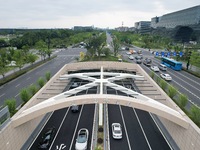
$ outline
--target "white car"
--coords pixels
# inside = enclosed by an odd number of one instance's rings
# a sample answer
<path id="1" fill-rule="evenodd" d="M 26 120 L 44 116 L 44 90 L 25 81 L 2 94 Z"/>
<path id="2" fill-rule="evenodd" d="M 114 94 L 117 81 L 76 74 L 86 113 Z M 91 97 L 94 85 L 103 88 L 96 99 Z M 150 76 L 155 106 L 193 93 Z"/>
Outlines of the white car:
<path id="1" fill-rule="evenodd" d="M 131 54 L 129 57 L 130 60 L 133 60 L 134 58 Z"/>
<path id="2" fill-rule="evenodd" d="M 131 52 L 126 52 L 127 55 L 131 55 Z"/>
<path id="3" fill-rule="evenodd" d="M 79 130 L 78 133 L 75 145 L 75 149 L 78 150 L 86 150 L 87 149 L 88 141 L 89 132 L 88 131 L 86 128 L 83 128 Z"/>
<path id="4" fill-rule="evenodd" d="M 171 81 L 172 79 L 170 75 L 169 74 L 165 74 L 164 73 L 160 74 L 161 77 L 162 78 L 167 81 Z"/>
<path id="5" fill-rule="evenodd" d="M 151 66 L 151 69 L 156 72 L 160 71 L 159 70 L 158 66 Z"/>
<path id="6" fill-rule="evenodd" d="M 121 123 L 112 123 L 112 135 L 114 139 L 122 139 L 122 128 L 120 124 Z"/>

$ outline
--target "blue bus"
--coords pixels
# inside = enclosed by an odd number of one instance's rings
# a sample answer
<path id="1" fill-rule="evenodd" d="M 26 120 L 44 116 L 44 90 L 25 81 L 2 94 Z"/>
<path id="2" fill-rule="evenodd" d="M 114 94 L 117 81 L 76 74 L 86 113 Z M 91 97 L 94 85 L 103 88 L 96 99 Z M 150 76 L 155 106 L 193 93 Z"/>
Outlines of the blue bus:
<path id="1" fill-rule="evenodd" d="M 165 57 L 163 57 L 161 58 L 162 64 L 163 64 L 170 68 L 174 69 L 172 70 L 177 70 L 178 71 L 182 69 L 182 63 L 181 62 L 177 62 L 176 60 Z"/>

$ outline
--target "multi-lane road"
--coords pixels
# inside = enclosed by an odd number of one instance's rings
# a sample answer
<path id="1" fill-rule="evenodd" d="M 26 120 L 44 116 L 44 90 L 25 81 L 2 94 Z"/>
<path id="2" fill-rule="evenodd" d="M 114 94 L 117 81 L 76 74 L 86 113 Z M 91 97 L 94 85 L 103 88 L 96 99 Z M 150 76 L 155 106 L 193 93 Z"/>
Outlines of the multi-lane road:
<path id="1" fill-rule="evenodd" d="M 108 133 L 109 137 L 108 141 L 111 149 L 117 150 L 142 149 L 148 149 L 152 150 L 157 149 L 161 150 L 166 149 L 173 149 L 171 144 L 170 145 L 152 117 L 152 115 L 147 112 L 139 110 L 118 105 L 108 105 L 107 110 L 108 119 L 105 126 L 108 126 Z M 66 150 L 75 149 L 75 145 L 77 133 L 80 128 L 87 128 L 89 131 L 89 136 L 88 149 L 92 148 L 94 140 L 94 120 L 97 120 L 95 104 L 91 105 L 84 105 L 80 107 L 80 111 L 77 113 L 71 113 L 70 108 L 66 108 L 59 110 L 53 112 L 28 149 L 37 149 L 40 140 L 42 135 L 47 128 L 52 127 L 56 127 L 56 135 L 51 145 L 50 149 L 55 150 L 60 150 L 64 149 Z M 21 103 L 19 96 L 20 89 L 27 87 L 32 84 L 36 83 L 38 78 L 45 75 L 45 71 L 50 71 L 53 76 L 64 64 L 69 63 L 79 56 L 80 51 L 86 51 L 83 49 L 70 49 L 64 50 L 57 52 L 57 57 L 51 61 L 39 67 L 9 83 L 0 87 L 0 104 L 3 105 L 3 100 L 10 98 L 17 98 L 17 105 L 18 107 Z M 189 100 L 200 106 L 200 97 L 199 93 L 200 85 L 200 79 L 193 76 L 183 71 L 178 72 L 170 69 L 166 72 L 171 75 L 173 79 L 170 83 L 177 87 L 180 92 L 188 95 Z M 114 122 L 119 122 L 122 126 L 123 136 L 122 140 L 113 140 L 111 130 L 111 124 Z M 137 91 L 137 88 L 132 80 L 123 80 L 116 83 L 126 87 L 128 86 Z M 144 57 L 152 57 L 154 66 L 160 64 L 159 60 L 153 58 L 153 56 L 150 52 L 143 50 Z M 93 87 L 93 88 L 83 91 L 76 95 L 87 94 L 93 94 L 98 93 L 97 88 Z M 107 88 L 107 94 L 114 94 L 128 96 L 128 95 L 110 88 Z M 67 86 L 65 90 L 69 90 L 67 88 L 71 88 L 70 86 L 72 82 L 76 82 L 80 85 L 86 84 L 87 82 L 81 80 L 75 79 L 70 82 L 69 86 Z M 150 72 L 150 68 L 145 66 L 146 65 L 141 64 L 141 66 L 147 73 Z M 124 50 L 122 53 L 128 61 L 128 55 L 127 57 Z M 131 62 L 135 63 L 132 59 Z"/>
<path id="2" fill-rule="evenodd" d="M 107 109 L 108 108 L 106 116 L 108 116 L 108 121 L 104 122 L 104 126 L 107 126 L 108 128 L 107 134 L 109 135 L 108 141 L 109 149 L 113 150 L 117 150 L 144 149 L 159 149 L 168 150 L 172 149 L 171 145 L 167 141 L 160 130 L 157 125 L 152 118 L 151 114 L 147 112 L 131 108 L 118 105 L 108 105 Z M 98 120 L 96 113 L 95 104 L 91 105 L 85 105 L 81 106 L 80 112 L 76 113 L 72 113 L 69 108 L 67 108 L 53 112 L 51 117 L 46 123 L 42 131 L 38 135 L 34 142 L 31 145 L 29 149 L 33 150 L 37 149 L 39 141 L 41 140 L 42 135 L 47 128 L 54 126 L 58 130 L 55 137 L 50 147 L 50 150 L 59 150 L 63 149 L 70 150 L 74 149 L 77 133 L 79 129 L 84 128 L 88 128 L 89 132 L 88 150 L 90 149 L 94 149 L 93 145 L 93 141 L 95 133 L 94 129 L 96 124 L 95 124 L 94 120 Z M 115 122 L 120 123 L 122 126 L 123 138 L 120 140 L 116 140 L 112 138 L 111 124 Z M 126 80 L 118 81 L 115 83 L 127 87 L 137 91 L 137 88 L 132 80 L 128 79 Z M 93 94 L 98 93 L 97 87 L 95 87 L 85 90 L 76 95 L 89 94 Z M 120 91 L 115 90 L 111 88 L 107 88 L 106 93 L 111 94 L 129 96 Z M 80 85 L 86 84 L 86 81 L 74 79 L 72 82 L 76 82 Z M 72 83 L 69 83 L 68 88 L 71 88 Z M 67 88 L 64 90 L 68 90 Z"/>
<path id="3" fill-rule="evenodd" d="M 188 73 L 183 70 L 179 71 L 176 71 L 170 68 L 168 68 L 167 71 L 161 71 L 155 74 L 159 76 L 160 76 L 160 73 L 167 73 L 172 77 L 172 81 L 168 82 L 170 84 L 177 88 L 179 92 L 188 96 L 189 103 L 188 104 L 188 108 L 190 108 L 190 106 L 194 104 L 200 107 L 200 78 L 197 77 Z M 159 59 L 153 57 L 155 56 L 152 54 L 147 50 L 142 49 L 143 52 L 144 58 L 147 57 L 152 59 L 153 60 L 152 65 L 157 65 L 157 66 L 161 63 Z M 143 64 L 139 65 L 148 73 L 150 73 L 151 69 Z M 128 57 L 124 50 L 122 53 L 128 61 L 128 58 Z M 135 62 L 135 60 L 129 60 L 131 62 Z M 136 47 L 135 50 L 137 50 L 141 49 Z"/>
<path id="4" fill-rule="evenodd" d="M 37 84 L 37 80 L 41 77 L 43 77 L 45 80 L 45 73 L 49 70 L 52 76 L 60 70 L 63 65 L 69 63 L 75 59 L 77 57 L 79 57 L 80 52 L 83 51 L 85 52 L 87 50 L 78 48 L 72 48 L 74 49 L 68 48 L 70 49 L 61 49 L 56 51 L 55 54 L 57 54 L 57 57 L 54 59 L 46 63 L 27 73 L 8 83 L 0 87 L 0 107 L 4 105 L 4 102 L 5 100 L 13 98 L 17 100 L 16 105 L 19 106 L 23 103 L 22 102 L 20 98 L 20 90 L 24 88 L 28 87 L 32 84 Z"/>

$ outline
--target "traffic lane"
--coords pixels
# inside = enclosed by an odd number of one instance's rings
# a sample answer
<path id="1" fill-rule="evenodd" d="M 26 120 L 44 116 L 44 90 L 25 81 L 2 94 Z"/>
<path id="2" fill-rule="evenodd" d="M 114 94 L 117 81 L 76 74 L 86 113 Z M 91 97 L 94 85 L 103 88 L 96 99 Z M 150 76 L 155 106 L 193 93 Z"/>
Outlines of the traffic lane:
<path id="1" fill-rule="evenodd" d="M 93 134 L 92 132 L 94 119 L 95 109 L 95 105 L 93 104 L 87 104 L 82 106 L 83 108 L 81 116 L 79 122 L 78 127 L 75 134 L 75 137 L 72 142 L 73 142 L 72 147 L 71 149 L 73 150 L 75 149 L 75 145 L 78 132 L 81 128 L 85 128 L 88 129 L 89 133 L 88 141 L 88 145 L 87 149 L 90 149 L 91 147 L 92 134 Z"/>
<path id="2" fill-rule="evenodd" d="M 58 130 L 63 119 L 68 110 L 68 108 L 64 108 L 59 110 L 54 111 L 52 115 L 51 115 L 49 119 L 42 130 L 38 135 L 35 140 L 34 142 L 33 140 L 33 142 L 29 149 L 31 150 L 35 150 L 38 149 L 38 145 L 42 138 L 42 136 L 47 129 L 53 127 L 55 127 L 57 133 L 58 131 Z"/>
<path id="3" fill-rule="evenodd" d="M 53 144 L 51 148 L 51 150 L 56 150 L 56 149 L 58 150 L 63 148 L 64 147 L 69 150 L 71 145 L 73 135 L 76 130 L 75 130 L 79 116 L 80 114 L 81 116 L 80 112 L 77 112 L 75 113 L 70 110 L 69 111 L 59 131 Z M 79 106 L 80 111 L 82 108 L 82 106 Z"/>
<path id="4" fill-rule="evenodd" d="M 195 83 L 195 81 L 191 82 L 192 81 L 187 78 L 181 77 L 178 75 L 180 74 L 185 71 L 176 71 L 170 68 L 168 68 L 167 71 L 158 71 L 160 72 L 156 74 L 159 76 L 160 76 L 160 73 L 166 73 L 170 74 L 170 75 L 172 78 L 172 82 L 169 83 L 174 83 L 179 86 L 178 87 L 178 88 L 182 88 L 186 90 L 189 93 L 195 97 L 195 99 L 199 99 L 198 101 L 200 101 L 200 84 L 196 81 Z M 149 73 L 148 69 L 147 69 L 144 67 L 146 71 L 147 72 Z"/>
<path id="5" fill-rule="evenodd" d="M 177 81 L 179 79 L 178 77 L 174 77 L 173 76 L 172 81 L 167 81 L 168 84 L 172 85 L 177 88 L 177 90 L 181 93 L 185 93 L 183 94 L 187 95 L 189 102 L 187 108 L 189 109 L 192 103 L 193 104 L 198 104 L 196 105 L 200 106 L 199 94 L 200 93 L 196 93 L 192 92 L 191 88 L 190 91 L 187 86 L 188 85 L 182 86 L 182 83 Z M 150 70 L 151 72 L 150 68 L 146 67 L 147 66 L 142 65 L 142 68 L 149 74 L 150 74 Z M 156 73 L 155 71 L 155 76 L 156 74 L 159 78 L 160 77 L 160 73 L 162 72 L 164 73 L 168 73 L 170 72 L 161 71 Z"/>
<path id="6" fill-rule="evenodd" d="M 71 61 L 69 56 L 65 57 L 68 58 L 63 63 L 63 58 L 55 59 L 52 60 L 46 63 L 23 75 L 19 77 L 13 81 L 3 86 L 3 88 L 1 88 L 1 92 L 0 96 L 1 96 L 0 106 L 4 105 L 4 101 L 8 99 L 15 98 L 16 100 L 16 106 L 20 106 L 23 101 L 21 101 L 20 96 L 20 90 L 29 86 L 32 84 L 37 84 L 37 80 L 41 77 L 43 77 L 45 80 L 45 74 L 48 70 L 50 72 L 52 76 L 65 65 L 65 64 L 70 62 Z"/>
<path id="7" fill-rule="evenodd" d="M 128 135 L 130 143 L 132 149 L 137 150 L 142 150 L 149 149 L 147 142 L 141 128 L 136 116 L 136 115 L 133 110 L 133 108 L 122 106 L 121 106 L 124 118 L 126 125 Z"/>
<path id="8" fill-rule="evenodd" d="M 170 68 L 167 68 L 170 73 L 174 73 L 172 74 L 175 75 L 182 79 L 183 82 L 187 82 L 188 84 L 192 84 L 195 88 L 200 89 L 200 78 L 195 77 L 194 75 L 190 74 L 183 70 L 179 71 L 176 71 Z M 159 66 L 160 62 L 156 60 L 154 61 L 152 61 L 156 63 L 157 66 L 158 64 Z"/>
<path id="9" fill-rule="evenodd" d="M 140 121 L 145 134 L 149 142 L 151 149 L 160 150 L 170 150 L 172 149 L 167 142 L 163 136 L 160 131 L 151 117 L 148 112 L 142 110 L 136 109 L 135 109 L 138 116 L 139 120 Z"/>
<path id="10" fill-rule="evenodd" d="M 173 81 L 167 82 L 171 84 L 178 89 L 179 92 L 182 93 L 186 94 L 189 100 L 192 104 L 198 104 L 196 105 L 200 106 L 200 87 L 197 86 L 199 85 L 189 82 L 191 81 L 186 78 L 180 78 L 180 76 L 177 76 L 177 71 L 173 70 L 169 68 L 168 69 L 167 71 L 160 71 L 160 72 L 156 74 L 158 75 L 159 77 L 161 72 L 163 73 L 167 73 L 170 74 L 171 78 L 172 76 L 172 80 Z M 148 72 L 148 69 L 145 70 Z M 188 109 L 190 105 L 191 104 L 189 104 Z M 183 71 L 182 71 L 180 72 L 185 72 Z"/>
<path id="11" fill-rule="evenodd" d="M 109 104 L 108 107 L 108 115 L 109 125 L 109 129 L 110 145 L 110 149 L 113 150 L 127 150 L 129 149 L 128 142 L 127 140 L 125 131 L 121 115 L 119 108 L 119 106 L 117 105 L 113 105 Z M 113 139 L 112 134 L 112 123 L 120 123 L 122 127 L 122 139 L 119 140 Z"/>

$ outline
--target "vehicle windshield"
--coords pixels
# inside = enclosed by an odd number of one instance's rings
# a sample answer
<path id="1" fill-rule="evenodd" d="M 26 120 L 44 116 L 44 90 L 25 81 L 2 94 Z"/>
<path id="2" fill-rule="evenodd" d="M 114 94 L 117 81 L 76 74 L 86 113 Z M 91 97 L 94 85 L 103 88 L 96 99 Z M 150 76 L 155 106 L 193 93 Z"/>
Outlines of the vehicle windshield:
<path id="1" fill-rule="evenodd" d="M 79 135 L 77 139 L 77 142 L 80 143 L 85 143 L 86 141 L 86 135 L 85 134 L 83 135 Z"/>
<path id="2" fill-rule="evenodd" d="M 121 134 L 121 130 L 115 130 L 114 133 L 117 134 Z"/>

